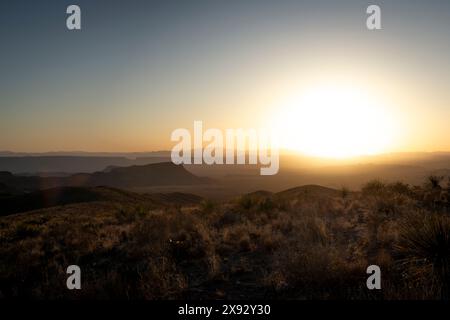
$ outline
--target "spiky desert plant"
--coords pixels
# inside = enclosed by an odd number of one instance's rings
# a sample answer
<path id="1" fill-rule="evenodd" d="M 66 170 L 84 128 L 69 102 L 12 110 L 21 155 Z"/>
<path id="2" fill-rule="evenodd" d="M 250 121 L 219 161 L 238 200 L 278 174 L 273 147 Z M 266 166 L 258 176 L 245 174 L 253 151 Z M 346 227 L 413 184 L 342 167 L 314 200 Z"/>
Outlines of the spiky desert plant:
<path id="1" fill-rule="evenodd" d="M 447 215 L 429 214 L 424 214 L 420 215 L 416 214 L 400 224 L 400 241 L 395 247 L 396 254 L 399 259 L 400 266 L 404 269 L 404 273 L 409 281 L 428 279 L 430 286 L 439 288 L 440 293 L 443 298 L 448 298 L 450 285 L 450 219 Z"/>

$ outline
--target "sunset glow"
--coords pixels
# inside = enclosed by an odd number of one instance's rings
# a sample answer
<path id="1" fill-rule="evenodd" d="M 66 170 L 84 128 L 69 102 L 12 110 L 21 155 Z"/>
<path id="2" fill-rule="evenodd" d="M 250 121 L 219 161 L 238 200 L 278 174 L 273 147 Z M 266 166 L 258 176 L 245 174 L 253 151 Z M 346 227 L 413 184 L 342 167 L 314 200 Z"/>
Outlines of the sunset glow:
<path id="1" fill-rule="evenodd" d="M 274 129 L 278 133 L 281 147 L 316 156 L 339 158 L 380 153 L 386 151 L 393 143 L 395 139 L 395 120 L 383 103 L 357 87 L 332 85 L 322 85 L 302 92 L 288 99 L 286 103 L 279 108 L 279 112 L 274 118 Z"/>

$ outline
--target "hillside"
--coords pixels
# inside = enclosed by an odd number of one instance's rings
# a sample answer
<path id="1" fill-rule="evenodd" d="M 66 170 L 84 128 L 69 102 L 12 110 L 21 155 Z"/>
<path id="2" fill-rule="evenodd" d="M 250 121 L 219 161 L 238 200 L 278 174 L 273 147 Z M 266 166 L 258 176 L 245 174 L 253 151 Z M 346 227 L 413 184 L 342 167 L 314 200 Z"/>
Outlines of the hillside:
<path id="1" fill-rule="evenodd" d="M 131 192 L 109 187 L 58 187 L 56 188 L 46 189 L 18 195 L 0 197 L 0 216 L 59 206 L 78 203 L 97 202 L 103 202 L 114 203 L 122 205 L 143 205 L 148 207 L 152 207 L 164 205 L 182 205 L 197 204 L 201 202 L 202 198 L 195 195 L 183 193 L 170 193 L 142 194 Z"/>
<path id="2" fill-rule="evenodd" d="M 23 194 L 0 198 L 0 215 L 4 215 L 63 205 L 75 203 L 102 201 L 122 203 L 134 202 L 148 200 L 145 196 L 128 192 L 122 190 L 104 187 L 85 188 L 81 187 L 56 187 L 58 188 L 45 189 Z"/>
<path id="3" fill-rule="evenodd" d="M 46 191 L 46 196 L 86 202 L 62 205 L 24 213 L 0 217 L 0 298 L 63 299 L 129 299 L 133 300 L 174 299 L 336 299 L 361 300 L 448 299 L 450 284 L 449 262 L 450 206 L 441 196 L 450 190 L 443 183 L 441 188 L 419 189 L 398 183 L 388 184 L 372 181 L 362 191 L 344 195 L 334 190 L 317 186 L 301 186 L 275 194 L 263 191 L 254 192 L 220 204 L 204 201 L 192 195 L 176 194 L 139 195 L 110 188 L 94 188 L 90 189 L 68 188 Z M 383 290 L 366 290 L 367 266 L 372 264 L 380 266 L 383 276 Z M 82 267 L 82 290 L 66 290 L 66 270 L 71 263 Z"/>
<path id="4" fill-rule="evenodd" d="M 335 196 L 339 195 L 339 191 L 334 189 L 317 185 L 306 185 L 304 186 L 296 187 L 286 190 L 277 193 L 276 196 L 280 198 L 296 198 L 300 196 L 321 196 L 326 197 Z"/>

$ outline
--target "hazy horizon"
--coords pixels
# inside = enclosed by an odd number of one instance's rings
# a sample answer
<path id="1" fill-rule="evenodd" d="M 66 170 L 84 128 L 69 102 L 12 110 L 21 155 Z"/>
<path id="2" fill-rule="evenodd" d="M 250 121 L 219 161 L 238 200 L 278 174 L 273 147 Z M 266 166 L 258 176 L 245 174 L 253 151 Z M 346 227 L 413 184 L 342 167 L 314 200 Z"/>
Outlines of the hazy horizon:
<path id="1" fill-rule="evenodd" d="M 192 129 L 193 120 L 202 120 L 209 129 L 276 127 L 285 138 L 282 147 L 313 156 L 342 157 L 399 152 L 450 152 L 450 106 L 450 61 L 449 56 L 450 2 L 437 0 L 424 3 L 405 1 L 377 1 L 382 11 L 382 30 L 369 31 L 365 26 L 367 2 L 355 1 L 230 1 L 223 3 L 196 1 L 167 3 L 136 0 L 127 2 L 127 10 L 123 10 L 119 1 L 94 1 L 79 0 L 82 13 L 82 30 L 68 31 L 65 26 L 67 1 L 30 3 L 25 1 L 5 1 L 0 4 L 0 36 L 3 41 L 0 82 L 0 150 L 19 152 L 37 152 L 83 150 L 89 152 L 147 152 L 151 150 L 170 150 L 174 143 L 170 141 L 170 133 L 177 128 Z"/>

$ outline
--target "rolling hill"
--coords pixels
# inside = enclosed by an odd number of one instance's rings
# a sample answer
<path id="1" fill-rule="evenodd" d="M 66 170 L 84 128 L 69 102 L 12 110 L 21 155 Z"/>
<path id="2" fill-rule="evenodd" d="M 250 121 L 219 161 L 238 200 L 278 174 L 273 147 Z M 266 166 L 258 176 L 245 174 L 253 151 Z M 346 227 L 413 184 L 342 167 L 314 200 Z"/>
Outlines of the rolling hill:
<path id="1" fill-rule="evenodd" d="M 79 203 L 100 202 L 115 203 L 121 205 L 144 205 L 148 207 L 175 205 L 194 205 L 201 202 L 203 198 L 196 195 L 181 193 L 171 193 L 141 194 L 109 187 L 57 187 L 49 189 L 36 191 L 24 194 L 0 197 L 0 216 L 65 205 Z"/>
<path id="2" fill-rule="evenodd" d="M 276 196 L 280 198 L 287 198 L 291 199 L 296 198 L 301 195 L 310 196 L 323 196 L 327 197 L 339 195 L 339 191 L 334 189 L 317 185 L 305 185 L 301 186 L 292 188 L 276 193 Z"/>

